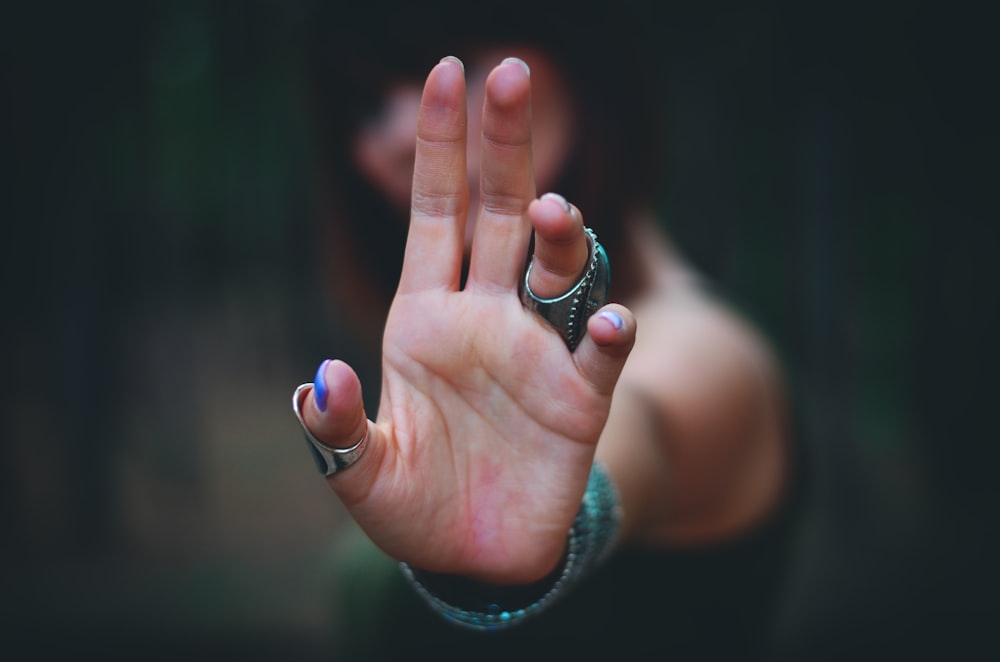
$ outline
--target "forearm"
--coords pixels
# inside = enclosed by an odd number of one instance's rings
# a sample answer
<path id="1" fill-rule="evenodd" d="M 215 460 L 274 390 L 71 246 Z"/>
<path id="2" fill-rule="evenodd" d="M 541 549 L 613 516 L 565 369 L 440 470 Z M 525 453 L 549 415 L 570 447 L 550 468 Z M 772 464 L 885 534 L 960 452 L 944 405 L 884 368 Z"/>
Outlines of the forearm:
<path id="1" fill-rule="evenodd" d="M 618 489 L 621 500 L 623 514 L 618 545 L 641 544 L 648 540 L 650 531 L 665 518 L 668 502 L 668 464 L 663 431 L 658 421 L 652 403 L 638 390 L 621 383 L 613 401 L 609 417 L 596 451 L 596 460 L 604 465 Z"/>
<path id="2" fill-rule="evenodd" d="M 661 313 L 641 317 L 640 328 L 647 333 L 640 338 L 618 384 L 596 455 L 608 468 L 621 492 L 625 516 L 621 543 L 658 547 L 705 545 L 740 533 L 766 517 L 780 499 L 787 472 L 787 432 L 776 366 L 761 341 L 714 308 L 698 302 L 668 316 Z"/>

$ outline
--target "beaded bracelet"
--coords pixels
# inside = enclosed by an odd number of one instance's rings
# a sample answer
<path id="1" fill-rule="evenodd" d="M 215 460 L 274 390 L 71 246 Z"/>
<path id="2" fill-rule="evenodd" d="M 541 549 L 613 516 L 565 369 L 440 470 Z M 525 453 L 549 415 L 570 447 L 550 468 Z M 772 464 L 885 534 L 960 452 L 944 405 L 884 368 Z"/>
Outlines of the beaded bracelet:
<path id="1" fill-rule="evenodd" d="M 454 624 L 474 630 L 495 631 L 511 627 L 541 613 L 568 592 L 570 588 L 603 562 L 612 552 L 617 541 L 622 514 L 620 498 L 616 488 L 604 468 L 596 462 L 592 467 L 582 503 L 568 534 L 567 548 L 561 565 L 549 576 L 531 585 L 514 587 L 487 585 L 456 576 L 416 570 L 405 563 L 399 563 L 405 577 L 432 609 Z"/>

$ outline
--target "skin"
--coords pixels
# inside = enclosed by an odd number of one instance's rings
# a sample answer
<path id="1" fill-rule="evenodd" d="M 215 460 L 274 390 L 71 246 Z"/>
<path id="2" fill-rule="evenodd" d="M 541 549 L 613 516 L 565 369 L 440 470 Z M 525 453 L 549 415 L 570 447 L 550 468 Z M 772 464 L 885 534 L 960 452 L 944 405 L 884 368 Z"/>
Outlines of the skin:
<path id="1" fill-rule="evenodd" d="M 647 285 L 628 307 L 613 302 L 591 317 L 581 345 L 571 354 L 555 331 L 519 303 L 518 286 L 533 231 L 536 239 L 531 288 L 544 297 L 563 293 L 577 280 L 588 253 L 582 212 L 557 196 L 537 196 L 532 135 L 531 75 L 521 60 L 503 60 L 484 80 L 479 140 L 469 145 L 466 80 L 461 62 L 447 57 L 428 74 L 418 108 L 408 234 L 402 273 L 383 336 L 383 381 L 377 421 L 366 418 L 358 375 L 343 361 L 328 362 L 323 377 L 329 390 L 324 413 L 307 397 L 303 414 L 310 431 L 330 446 L 346 448 L 367 432 L 370 446 L 360 462 L 327 480 L 367 536 L 390 556 L 420 568 L 504 584 L 532 582 L 548 574 L 559 562 L 595 456 L 604 461 L 621 493 L 624 512 L 622 543 L 660 547 L 709 544 L 740 534 L 766 516 L 779 501 L 787 467 L 782 401 L 777 373 L 765 344 L 738 318 L 700 294 L 694 278 L 650 224 L 638 220 L 630 231 Z M 469 161 L 479 170 L 479 192 L 469 196 Z M 468 281 L 459 287 L 464 260 L 469 263 Z"/>

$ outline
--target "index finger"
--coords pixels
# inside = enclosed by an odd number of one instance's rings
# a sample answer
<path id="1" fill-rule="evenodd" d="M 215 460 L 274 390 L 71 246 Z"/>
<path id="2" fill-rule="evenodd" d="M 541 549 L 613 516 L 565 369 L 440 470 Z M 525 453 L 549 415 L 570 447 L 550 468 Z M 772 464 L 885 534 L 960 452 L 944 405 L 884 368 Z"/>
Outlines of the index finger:
<path id="1" fill-rule="evenodd" d="M 456 57 L 444 57 L 430 72 L 424 87 L 418 119 L 410 223 L 399 288 L 401 293 L 440 288 L 457 290 L 460 285 L 464 243 L 464 229 L 468 199 L 468 187 L 466 165 L 466 130 L 467 120 L 464 66 Z"/>

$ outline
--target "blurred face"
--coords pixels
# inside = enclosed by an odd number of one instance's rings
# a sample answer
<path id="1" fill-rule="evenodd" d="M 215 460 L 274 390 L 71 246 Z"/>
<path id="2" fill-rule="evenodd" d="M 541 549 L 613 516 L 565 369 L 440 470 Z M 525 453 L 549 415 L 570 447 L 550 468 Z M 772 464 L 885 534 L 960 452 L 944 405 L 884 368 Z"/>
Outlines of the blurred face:
<path id="1" fill-rule="evenodd" d="M 531 69 L 532 89 L 533 141 L 535 177 L 539 194 L 549 191 L 556 183 L 568 157 L 574 130 L 575 117 L 567 83 L 551 58 L 534 49 L 512 47 L 508 49 L 492 48 L 465 60 L 468 100 L 468 137 L 469 215 L 466 226 L 466 252 L 470 247 L 479 201 L 481 112 L 485 91 L 485 82 L 490 71 L 506 57 L 515 56 L 524 59 Z M 359 127 L 352 145 L 352 156 L 360 172 L 399 210 L 401 219 L 408 220 L 413 170 L 417 118 L 420 102 L 421 82 L 395 84 L 386 90 L 381 110 Z"/>

